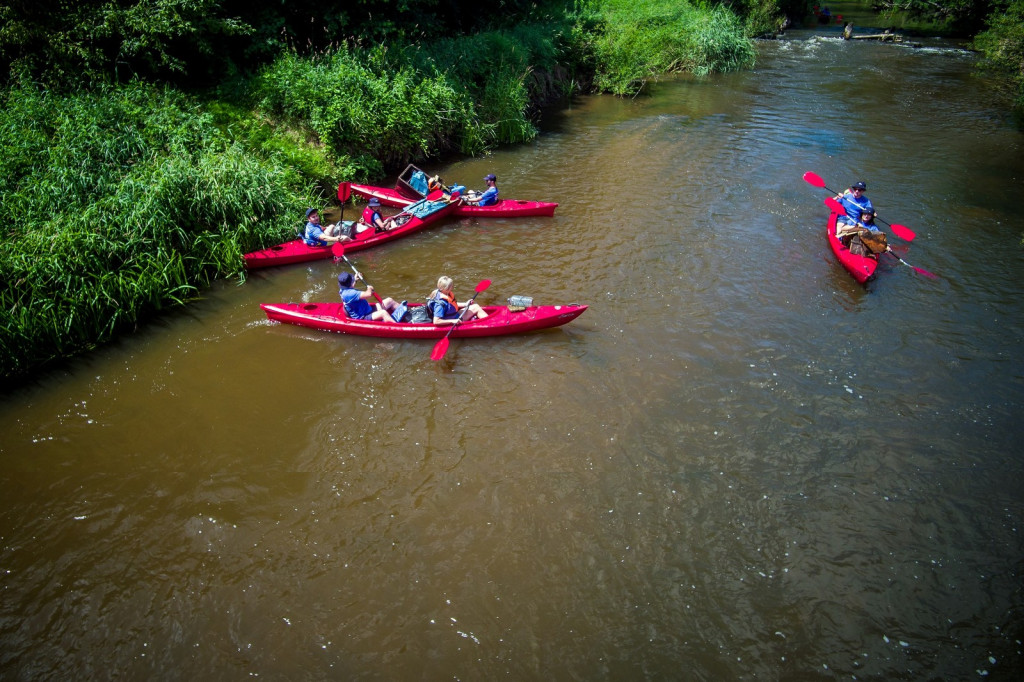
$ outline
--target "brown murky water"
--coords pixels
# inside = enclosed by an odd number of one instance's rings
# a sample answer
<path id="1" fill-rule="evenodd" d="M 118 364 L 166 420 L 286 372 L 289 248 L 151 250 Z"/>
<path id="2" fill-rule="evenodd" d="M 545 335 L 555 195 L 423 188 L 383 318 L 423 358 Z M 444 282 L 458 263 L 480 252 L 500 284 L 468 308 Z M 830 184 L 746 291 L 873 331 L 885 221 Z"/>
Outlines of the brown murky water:
<path id="1" fill-rule="evenodd" d="M 431 344 L 352 338 L 266 322 L 260 301 L 335 300 L 338 266 L 328 261 L 253 273 L 243 285 L 223 282 L 198 303 L 0 399 L 0 677 L 7 679 L 652 679 L 1011 678 L 1021 674 L 1022 365 L 1024 137 L 972 71 L 973 56 L 940 43 L 921 49 L 836 41 L 795 32 L 785 41 L 764 43 L 754 72 L 662 82 L 648 99 L 587 98 L 550 117 L 536 143 L 430 170 L 475 187 L 485 172 L 497 173 L 502 196 L 560 201 L 555 218 L 456 220 L 353 258 L 368 280 L 387 295 L 411 299 L 427 294 L 438 274 L 450 273 L 464 296 L 484 277 L 493 281 L 482 303 L 528 294 L 538 303 L 586 302 L 592 309 L 565 328 L 518 337 L 453 341 L 444 361 L 430 362 Z M 800 180 L 811 169 L 836 189 L 863 178 L 883 219 L 912 227 L 919 236 L 910 246 L 893 239 L 905 260 L 941 276 L 931 281 L 892 261 L 865 290 L 837 265 L 824 240 L 824 193 Z"/>

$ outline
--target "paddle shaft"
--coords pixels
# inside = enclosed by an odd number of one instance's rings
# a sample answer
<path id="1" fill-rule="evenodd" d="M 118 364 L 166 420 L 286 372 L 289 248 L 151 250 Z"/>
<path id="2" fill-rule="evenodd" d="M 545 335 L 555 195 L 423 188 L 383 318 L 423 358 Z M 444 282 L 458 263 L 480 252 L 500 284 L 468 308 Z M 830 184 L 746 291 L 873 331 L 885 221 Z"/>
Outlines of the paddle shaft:
<path id="1" fill-rule="evenodd" d="M 939 277 L 935 274 L 921 268 L 912 265 L 908 263 L 896 254 L 891 247 L 887 247 L 886 252 L 893 256 L 895 258 L 901 263 L 911 268 L 916 272 L 929 278 L 936 279 Z"/>
<path id="2" fill-rule="evenodd" d="M 363 277 L 343 252 L 340 257 L 351 267 L 357 278 L 362 279 L 367 287 L 371 286 Z M 377 300 L 383 310 L 383 301 L 379 294 L 371 287 L 373 295 Z"/>
<path id="3" fill-rule="evenodd" d="M 385 222 L 389 221 L 393 222 L 398 218 L 404 215 L 408 215 L 415 218 L 414 214 L 410 213 L 408 209 L 412 206 L 418 203 L 423 200 L 417 200 L 398 213 L 392 216 L 385 218 Z M 429 196 L 423 198 L 432 201 L 436 200 L 430 200 Z M 448 199 L 447 203 L 452 203 L 452 200 Z"/>
<path id="4" fill-rule="evenodd" d="M 338 196 L 341 206 L 338 224 L 343 223 L 344 217 L 344 208 L 347 201 L 351 195 L 351 184 L 348 182 L 343 182 L 339 184 L 338 191 Z"/>
<path id="5" fill-rule="evenodd" d="M 483 280 L 478 285 L 473 297 L 467 302 L 456 321 L 451 327 L 448 332 L 434 347 L 431 354 L 431 359 L 435 361 L 440 360 L 446 353 L 450 343 L 449 337 L 455 329 L 461 322 L 478 295 L 488 288 L 490 284 L 490 280 Z"/>

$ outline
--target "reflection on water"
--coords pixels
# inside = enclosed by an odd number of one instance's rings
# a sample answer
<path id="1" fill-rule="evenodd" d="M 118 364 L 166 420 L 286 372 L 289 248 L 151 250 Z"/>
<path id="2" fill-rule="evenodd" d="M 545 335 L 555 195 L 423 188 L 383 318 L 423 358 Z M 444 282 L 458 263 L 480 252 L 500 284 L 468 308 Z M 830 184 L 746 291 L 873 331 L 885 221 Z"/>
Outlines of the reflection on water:
<path id="1" fill-rule="evenodd" d="M 519 337 L 454 341 L 442 362 L 429 362 L 431 343 L 349 338 L 261 320 L 259 301 L 333 300 L 339 267 L 329 261 L 253 273 L 244 285 L 220 284 L 201 302 L 4 398 L 0 408 L 3 586 L 0 667 L 3 678 L 121 677 L 420 678 L 557 677 L 566 679 L 792 677 L 925 678 L 1010 677 L 1021 668 L 1020 526 L 1021 256 L 1024 139 L 971 70 L 972 56 L 952 48 L 919 50 L 794 33 L 789 40 L 763 43 L 758 68 L 749 73 L 665 80 L 645 99 L 586 98 L 551 116 L 536 143 L 430 170 L 472 186 L 487 172 L 496 172 L 503 196 L 560 201 L 555 218 L 453 221 L 353 259 L 379 291 L 401 298 L 425 297 L 439 273 L 452 274 L 461 292 L 491 278 L 483 303 L 526 294 L 540 304 L 586 302 L 592 309 L 567 327 Z M 930 281 L 895 263 L 882 263 L 877 281 L 861 288 L 835 262 L 824 240 L 824 192 L 801 181 L 811 169 L 836 189 L 863 178 L 882 218 L 911 226 L 919 236 L 900 255 L 942 277 Z M 849 88 L 852 69 L 865 89 Z"/>

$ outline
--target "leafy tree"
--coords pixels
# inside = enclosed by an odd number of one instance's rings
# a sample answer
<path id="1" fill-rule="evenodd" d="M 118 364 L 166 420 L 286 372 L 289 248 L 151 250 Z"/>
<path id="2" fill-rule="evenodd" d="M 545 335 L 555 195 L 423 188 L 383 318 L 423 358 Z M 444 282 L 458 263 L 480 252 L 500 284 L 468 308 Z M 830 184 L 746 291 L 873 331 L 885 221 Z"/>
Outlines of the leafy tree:
<path id="1" fill-rule="evenodd" d="M 949 26 L 953 30 L 964 35 L 973 35 L 984 27 L 986 19 L 995 7 L 993 0 L 876 0 L 875 10 L 904 12 L 911 16 Z"/>
<path id="2" fill-rule="evenodd" d="M 83 79 L 96 81 L 125 80 L 137 75 L 163 77 L 187 73 L 189 65 L 200 58 L 216 61 L 224 37 L 252 31 L 241 19 L 224 14 L 220 0 L 20 0 L 0 7 L 0 67 L 6 72 L 26 73 L 55 86 L 79 85 Z"/>
<path id="3" fill-rule="evenodd" d="M 983 66 L 1006 74 L 1017 86 L 1017 105 L 1024 108 L 1024 0 L 1013 0 L 1005 9 L 1001 8 L 991 15 L 988 29 L 977 36 L 973 45 L 984 54 Z"/>

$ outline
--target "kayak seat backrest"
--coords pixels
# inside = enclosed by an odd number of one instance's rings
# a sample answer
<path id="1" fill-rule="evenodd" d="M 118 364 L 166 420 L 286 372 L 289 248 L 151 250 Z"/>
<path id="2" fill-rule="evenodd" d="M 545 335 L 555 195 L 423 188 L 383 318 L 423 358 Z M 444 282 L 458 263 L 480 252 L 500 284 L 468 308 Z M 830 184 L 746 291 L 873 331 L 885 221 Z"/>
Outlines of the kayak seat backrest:
<path id="1" fill-rule="evenodd" d="M 439 305 L 439 302 L 434 300 L 427 300 L 423 307 L 427 310 L 430 320 L 431 320 L 438 315 L 435 312 L 435 307 Z"/>
<path id="2" fill-rule="evenodd" d="M 396 189 L 403 195 L 412 199 L 424 197 L 428 191 L 429 185 L 426 174 L 414 165 L 410 163 L 403 172 L 398 177 L 396 184 Z"/>
<path id="3" fill-rule="evenodd" d="M 429 183 L 424 171 L 417 170 L 412 175 L 409 181 L 410 186 L 419 194 L 425 196 L 429 190 Z"/>

